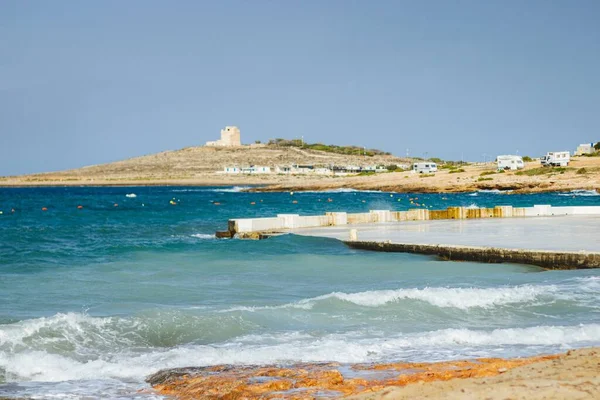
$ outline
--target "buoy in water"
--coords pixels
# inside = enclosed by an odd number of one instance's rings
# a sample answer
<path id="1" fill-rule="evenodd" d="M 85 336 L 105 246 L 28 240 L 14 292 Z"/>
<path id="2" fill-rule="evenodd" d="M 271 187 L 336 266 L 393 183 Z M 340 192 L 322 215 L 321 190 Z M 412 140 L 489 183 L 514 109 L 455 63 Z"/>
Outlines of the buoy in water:
<path id="1" fill-rule="evenodd" d="M 41 211 L 42 210 L 43 211 L 47 211 L 48 209 L 46 207 L 42 207 Z"/>
<path id="2" fill-rule="evenodd" d="M 333 199 L 329 198 L 326 200 L 329 202 L 333 202 Z"/>
<path id="3" fill-rule="evenodd" d="M 252 202 L 249 204 L 254 205 L 256 204 L 256 202 Z"/>
<path id="4" fill-rule="evenodd" d="M 177 205 L 177 203 L 173 200 L 171 200 L 170 203 L 172 205 Z"/>
<path id="5" fill-rule="evenodd" d="M 116 203 L 115 202 L 114 207 L 118 207 L 118 204 Z"/>
<path id="6" fill-rule="evenodd" d="M 213 202 L 213 205 L 221 205 L 221 203 L 219 202 Z"/>
<path id="7" fill-rule="evenodd" d="M 297 204 L 299 202 L 297 200 L 293 200 L 292 202 L 293 204 Z"/>
<path id="8" fill-rule="evenodd" d="M 79 205 L 78 204 L 77 209 L 83 209 L 83 206 Z"/>

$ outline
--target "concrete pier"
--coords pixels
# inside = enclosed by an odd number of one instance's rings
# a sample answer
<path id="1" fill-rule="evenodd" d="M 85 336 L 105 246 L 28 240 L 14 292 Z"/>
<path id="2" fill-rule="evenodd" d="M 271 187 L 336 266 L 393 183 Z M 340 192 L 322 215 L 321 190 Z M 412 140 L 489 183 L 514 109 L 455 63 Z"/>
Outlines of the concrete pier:
<path id="1" fill-rule="evenodd" d="M 343 241 L 350 247 L 368 250 L 402 252 L 436 255 L 451 260 L 490 262 L 505 262 L 531 264 L 551 269 L 600 268 L 600 207 L 553 207 L 546 204 L 527 208 L 514 208 L 509 206 L 475 209 L 457 207 L 433 211 L 422 209 L 403 211 L 373 210 L 368 213 L 328 213 L 322 216 L 303 217 L 295 214 L 278 215 L 274 218 L 244 219 L 230 220 L 228 234 L 246 238 L 260 239 L 276 233 L 290 233 L 309 236 L 334 238 Z"/>

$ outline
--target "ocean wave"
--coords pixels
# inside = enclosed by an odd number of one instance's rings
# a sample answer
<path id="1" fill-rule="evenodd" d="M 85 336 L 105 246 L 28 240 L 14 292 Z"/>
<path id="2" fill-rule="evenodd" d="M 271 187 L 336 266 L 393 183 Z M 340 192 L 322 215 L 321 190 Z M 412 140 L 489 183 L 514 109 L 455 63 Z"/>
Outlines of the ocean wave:
<path id="1" fill-rule="evenodd" d="M 479 192 L 477 193 L 490 194 L 502 194 L 511 193 L 512 191 L 513 190 L 509 190 L 491 189 L 482 189 L 477 191 Z"/>
<path id="2" fill-rule="evenodd" d="M 231 187 L 227 187 L 197 188 L 179 189 L 175 189 L 170 191 L 177 193 L 186 192 L 207 192 L 230 193 L 235 193 L 244 191 L 252 188 L 252 186 L 235 186 Z"/>
<path id="3" fill-rule="evenodd" d="M 131 194 L 126 194 L 126 197 L 129 198 L 135 198 L 138 196 L 134 193 L 129 193 Z"/>
<path id="4" fill-rule="evenodd" d="M 242 192 L 253 188 L 250 186 L 233 186 L 235 187 L 225 188 L 215 188 L 207 189 L 206 191 L 212 192 L 227 193 L 235 193 Z"/>
<path id="5" fill-rule="evenodd" d="M 481 208 L 480 206 L 475 203 L 471 203 L 470 205 L 465 208 L 470 209 L 477 209 Z"/>
<path id="6" fill-rule="evenodd" d="M 196 234 L 192 234 L 189 236 L 199 239 L 208 240 L 212 239 L 216 239 L 216 238 L 215 234 L 198 233 Z"/>
<path id="7" fill-rule="evenodd" d="M 314 193 L 318 194 L 335 193 L 385 193 L 379 190 L 362 190 L 350 188 L 338 188 L 338 189 L 316 190 L 298 190 L 297 193 Z"/>
<path id="8" fill-rule="evenodd" d="M 489 308 L 512 304 L 532 302 L 542 295 L 550 295 L 558 291 L 557 287 L 552 285 L 539 286 L 527 285 L 512 287 L 488 288 L 455 288 L 433 287 L 391 290 L 382 290 L 353 293 L 336 292 L 277 306 L 233 307 L 221 312 L 242 311 L 254 312 L 264 310 L 270 310 L 291 308 L 311 310 L 316 305 L 325 301 L 336 300 L 348 302 L 362 307 L 378 307 L 407 300 L 423 301 L 435 307 L 468 310 L 472 308 Z"/>
<path id="9" fill-rule="evenodd" d="M 600 196 L 600 193 L 595 190 L 571 190 L 573 191 L 562 193 L 558 193 L 559 196 L 580 196 L 584 197 L 595 196 Z"/>
<path id="10" fill-rule="evenodd" d="M 99 355 L 95 359 L 83 360 L 50 352 L 28 351 L 12 354 L 0 353 L 0 368 L 4 369 L 8 376 L 31 381 L 55 381 L 111 379 L 141 379 L 159 369 L 181 367 L 190 365 L 201 366 L 220 364 L 234 364 L 238 365 L 303 362 L 321 362 L 332 361 L 354 363 L 396 360 L 415 361 L 433 361 L 447 359 L 492 356 L 495 349 L 501 349 L 503 354 L 527 355 L 540 352 L 541 348 L 549 352 L 556 352 L 566 348 L 596 345 L 600 342 L 600 325 L 595 324 L 572 326 L 555 326 L 545 325 L 523 328 L 514 328 L 487 330 L 463 329 L 452 328 L 423 332 L 401 333 L 391 336 L 372 334 L 365 331 L 356 331 L 319 336 L 302 332 L 291 332 L 244 336 L 214 345 L 189 345 L 141 350 L 115 351 Z"/>

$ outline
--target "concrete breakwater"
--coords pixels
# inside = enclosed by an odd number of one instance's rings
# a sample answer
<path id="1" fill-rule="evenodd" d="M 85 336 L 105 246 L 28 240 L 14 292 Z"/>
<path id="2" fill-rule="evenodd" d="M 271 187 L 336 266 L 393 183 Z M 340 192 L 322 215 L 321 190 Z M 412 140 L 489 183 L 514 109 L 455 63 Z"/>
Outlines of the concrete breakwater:
<path id="1" fill-rule="evenodd" d="M 438 256 L 446 260 L 483 262 L 490 263 L 511 263 L 536 265 L 548 269 L 577 269 L 600 268 L 600 252 L 591 252 L 557 251 L 522 249 L 512 249 L 491 247 L 471 246 L 445 245 L 411 244 L 384 242 L 360 241 L 344 241 L 349 247 L 366 250 L 390 252 L 400 252 Z"/>
<path id="2" fill-rule="evenodd" d="M 580 206 L 554 207 L 550 205 L 537 205 L 530 207 L 496 206 L 492 208 L 449 207 L 445 210 L 413 209 L 406 211 L 374 210 L 364 213 L 328 212 L 323 215 L 311 216 L 301 216 L 297 214 L 279 214 L 275 217 L 263 218 L 251 218 L 229 219 L 227 231 L 217 231 L 217 237 L 226 238 L 237 236 L 241 238 L 252 238 L 256 239 L 278 233 L 288 232 L 295 229 L 310 228 L 392 222 L 414 221 L 476 219 L 487 218 L 502 218 L 567 215 L 600 215 L 600 206 Z"/>
<path id="3" fill-rule="evenodd" d="M 489 262 L 502 262 L 530 264 L 552 269 L 600 268 L 600 206 L 588 206 L 555 207 L 548 205 L 536 205 L 532 207 L 497 206 L 492 208 L 480 208 L 450 207 L 445 210 L 414 209 L 406 211 L 372 210 L 366 213 L 331 212 L 318 216 L 302 216 L 295 214 L 281 214 L 271 218 L 231 219 L 227 231 L 216 233 L 220 237 L 233 237 L 259 239 L 282 233 L 291 233 L 308 236 L 335 238 L 354 248 L 369 250 L 435 255 L 450 260 Z"/>

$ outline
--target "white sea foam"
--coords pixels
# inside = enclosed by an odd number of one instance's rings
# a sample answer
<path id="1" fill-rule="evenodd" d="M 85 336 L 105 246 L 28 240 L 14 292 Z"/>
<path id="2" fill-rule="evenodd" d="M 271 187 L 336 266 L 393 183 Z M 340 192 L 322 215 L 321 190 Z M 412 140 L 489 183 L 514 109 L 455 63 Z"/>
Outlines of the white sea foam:
<path id="1" fill-rule="evenodd" d="M 324 193 L 322 194 L 331 193 L 383 193 L 382 191 L 378 190 L 362 190 L 350 188 L 339 188 L 337 189 L 324 190 L 318 191 L 320 190 L 314 190 L 298 191 L 298 193 L 318 193 L 316 194 Z"/>
<path id="2" fill-rule="evenodd" d="M 189 236 L 199 239 L 207 240 L 212 239 L 216 239 L 216 237 L 214 234 L 198 233 L 197 234 L 193 234 Z"/>
<path id="3" fill-rule="evenodd" d="M 131 194 L 126 194 L 126 197 L 129 198 L 135 198 L 138 196 L 134 193 L 129 193 Z"/>
<path id="4" fill-rule="evenodd" d="M 500 288 L 444 288 L 436 287 L 432 288 L 371 291 L 350 294 L 342 293 L 333 293 L 324 297 L 333 297 L 362 306 L 375 307 L 404 300 L 420 300 L 441 308 L 456 308 L 464 310 L 476 307 L 487 308 L 509 304 L 531 302 L 539 296 L 556 290 L 555 286 L 539 286 L 523 285 L 523 286 Z"/>
<path id="5" fill-rule="evenodd" d="M 469 209 L 478 209 L 480 208 L 476 203 L 472 203 L 467 207 L 465 208 Z"/>
<path id="6" fill-rule="evenodd" d="M 512 345 L 521 355 L 539 351 L 540 345 L 556 352 L 560 349 L 580 346 L 597 345 L 600 341 L 600 325 L 595 324 L 572 326 L 542 326 L 488 330 L 458 329 L 445 329 L 426 332 L 400 333 L 392 336 L 372 334 L 366 331 L 357 331 L 316 336 L 301 332 L 274 333 L 261 335 L 247 335 L 223 343 L 211 345 L 189 345 L 170 348 L 151 348 L 98 354 L 96 358 L 84 360 L 43 351 L 27 350 L 9 354 L 5 352 L 0 353 L 0 367 L 6 371 L 8 376 L 21 380 L 44 381 L 94 380 L 103 379 L 140 380 L 159 369 L 194 365 L 198 366 L 220 364 L 261 364 L 283 362 L 313 362 L 328 361 L 351 362 L 367 362 L 393 359 L 418 360 L 430 360 L 489 355 L 491 350 L 501 346 L 504 352 Z"/>
<path id="7" fill-rule="evenodd" d="M 564 193 L 560 193 L 557 195 L 564 196 L 581 196 L 585 197 L 594 196 L 600 196 L 600 193 L 595 190 L 572 190 L 574 191 Z"/>
<path id="8" fill-rule="evenodd" d="M 244 191 L 248 190 L 252 188 L 251 186 L 233 186 L 235 187 L 227 188 L 212 188 L 207 190 L 207 191 L 223 193 L 235 193 Z"/>
<path id="9" fill-rule="evenodd" d="M 512 192 L 511 190 L 506 190 L 492 189 L 486 190 L 488 189 L 482 189 L 477 191 L 480 193 L 491 194 L 504 194 Z"/>
<path id="10" fill-rule="evenodd" d="M 465 310 L 477 307 L 484 308 L 489 308 L 511 304 L 532 302 L 542 295 L 551 295 L 558 292 L 557 286 L 549 285 L 538 286 L 530 285 L 522 285 L 513 287 L 485 288 L 462 288 L 428 287 L 421 289 L 416 288 L 392 290 L 382 290 L 353 293 L 336 292 L 277 306 L 244 306 L 230 308 L 221 312 L 242 311 L 256 312 L 262 310 L 271 310 L 291 308 L 302 309 L 311 309 L 320 302 L 333 299 L 349 302 L 359 306 L 370 307 L 378 307 L 406 300 L 413 300 L 422 301 L 441 308 L 454 308 Z"/>

